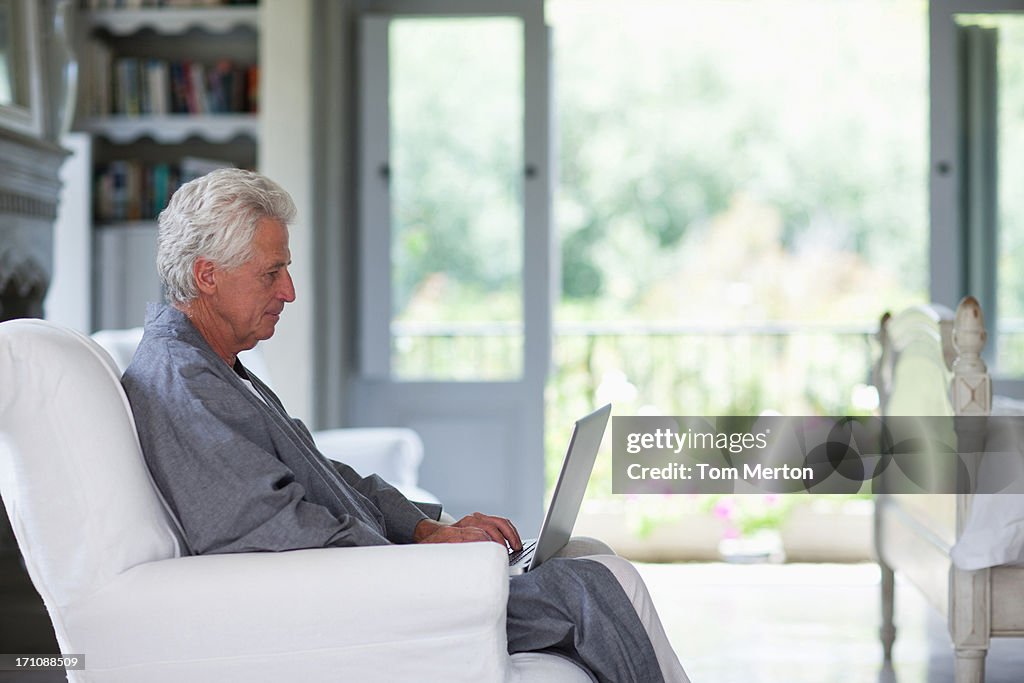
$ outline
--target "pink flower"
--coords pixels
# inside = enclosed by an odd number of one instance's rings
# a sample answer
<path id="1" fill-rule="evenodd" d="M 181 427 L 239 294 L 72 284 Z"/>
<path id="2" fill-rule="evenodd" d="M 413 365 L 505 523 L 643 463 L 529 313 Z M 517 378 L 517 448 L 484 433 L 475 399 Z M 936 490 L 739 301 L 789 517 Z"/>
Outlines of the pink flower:
<path id="1" fill-rule="evenodd" d="M 713 511 L 714 516 L 723 520 L 728 520 L 733 517 L 735 510 L 735 503 L 730 499 L 725 499 L 725 498 L 716 502 Z"/>

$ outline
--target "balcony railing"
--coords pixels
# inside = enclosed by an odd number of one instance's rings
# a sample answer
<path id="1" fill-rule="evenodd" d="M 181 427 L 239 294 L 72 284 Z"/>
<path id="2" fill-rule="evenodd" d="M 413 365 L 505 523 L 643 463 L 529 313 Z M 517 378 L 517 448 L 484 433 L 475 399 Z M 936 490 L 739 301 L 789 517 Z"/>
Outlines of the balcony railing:
<path id="1" fill-rule="evenodd" d="M 607 399 L 632 404 L 632 408 L 674 414 L 735 414 L 775 410 L 788 413 L 833 413 L 849 411 L 855 387 L 865 383 L 876 354 L 874 325 L 814 324 L 798 321 L 747 324 L 701 324 L 633 322 L 566 322 L 555 325 L 553 373 L 549 385 L 549 400 L 579 405 Z M 405 379 L 471 380 L 515 379 L 522 371 L 522 326 L 516 323 L 403 323 L 392 325 L 396 376 Z"/>

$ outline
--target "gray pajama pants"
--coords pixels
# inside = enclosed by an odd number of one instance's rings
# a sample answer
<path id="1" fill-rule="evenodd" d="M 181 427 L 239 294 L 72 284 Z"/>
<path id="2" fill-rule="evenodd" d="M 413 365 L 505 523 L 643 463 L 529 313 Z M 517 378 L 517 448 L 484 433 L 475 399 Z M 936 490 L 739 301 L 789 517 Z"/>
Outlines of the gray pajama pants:
<path id="1" fill-rule="evenodd" d="M 510 579 L 507 628 L 509 652 L 544 651 L 562 655 L 578 663 L 600 683 L 689 683 L 669 644 L 642 580 L 629 562 L 613 555 L 602 554 L 572 559 L 561 557 L 550 560 L 538 569 Z M 562 554 L 570 556 L 601 551 L 607 548 L 573 541 Z"/>

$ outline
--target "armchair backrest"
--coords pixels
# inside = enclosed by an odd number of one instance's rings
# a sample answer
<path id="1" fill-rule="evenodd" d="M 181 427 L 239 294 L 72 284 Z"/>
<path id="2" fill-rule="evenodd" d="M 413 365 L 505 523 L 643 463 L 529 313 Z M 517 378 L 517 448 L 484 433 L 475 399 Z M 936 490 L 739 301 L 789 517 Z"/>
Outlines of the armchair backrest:
<path id="1" fill-rule="evenodd" d="M 30 575 L 51 613 L 59 640 L 62 636 L 61 608 L 102 588 L 111 578 L 136 565 L 180 555 L 180 547 L 171 518 L 165 510 L 143 460 L 131 412 L 112 359 L 97 344 L 84 335 L 42 320 L 17 320 L 0 323 L 0 492 Z"/>
<path id="2" fill-rule="evenodd" d="M 133 328 L 100 330 L 92 334 L 92 338 L 110 355 L 121 375 L 126 370 L 132 359 L 143 336 L 144 328 L 140 327 Z M 273 388 L 268 367 L 258 344 L 252 349 L 240 352 L 238 356 L 245 367 L 269 386 Z"/>

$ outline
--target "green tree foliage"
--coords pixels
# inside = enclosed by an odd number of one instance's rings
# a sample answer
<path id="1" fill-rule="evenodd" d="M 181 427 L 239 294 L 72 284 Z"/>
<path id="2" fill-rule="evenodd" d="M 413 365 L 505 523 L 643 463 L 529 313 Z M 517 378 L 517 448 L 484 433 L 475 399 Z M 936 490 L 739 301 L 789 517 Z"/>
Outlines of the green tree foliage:
<path id="1" fill-rule="evenodd" d="M 848 318 L 872 319 L 894 299 L 924 294 L 926 279 L 926 167 L 927 133 L 926 4 L 901 0 L 823 3 L 806 0 L 748 3 L 579 0 L 552 0 L 549 6 L 555 29 L 561 172 L 557 218 L 563 241 L 563 292 L 568 301 L 588 302 L 611 317 L 661 317 L 644 306 L 643 294 L 672 280 L 684 296 L 689 278 L 678 267 L 702 247 L 711 223 L 744 196 L 766 205 L 781 222 L 780 246 L 791 254 L 853 254 L 885 276 L 900 292 L 879 292 L 870 310 L 845 311 Z"/>

